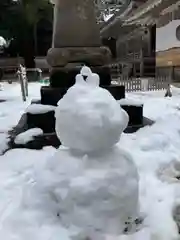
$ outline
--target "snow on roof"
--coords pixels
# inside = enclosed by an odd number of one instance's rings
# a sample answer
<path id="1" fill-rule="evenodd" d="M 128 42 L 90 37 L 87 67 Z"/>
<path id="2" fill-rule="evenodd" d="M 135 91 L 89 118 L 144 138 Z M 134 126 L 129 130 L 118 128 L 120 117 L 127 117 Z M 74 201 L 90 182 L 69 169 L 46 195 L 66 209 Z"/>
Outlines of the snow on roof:
<path id="1" fill-rule="evenodd" d="M 180 5 L 180 1 L 178 0 L 165 1 L 165 0 L 149 0 L 143 4 L 135 11 L 134 11 L 132 16 L 130 17 L 129 15 L 128 17 L 125 21 L 125 24 L 131 23 L 132 24 L 136 23 L 140 22 L 139 23 L 143 22 L 144 18 L 143 15 L 147 14 L 149 12 L 155 8 L 159 5 L 164 3 L 165 5 L 163 6 L 162 4 L 162 9 L 159 9 L 159 14 L 158 18 L 159 16 L 160 18 L 161 12 L 165 11 L 167 14 L 167 11 L 170 12 L 174 9 L 177 8 L 178 5 Z M 143 19 L 140 19 L 141 18 Z"/>

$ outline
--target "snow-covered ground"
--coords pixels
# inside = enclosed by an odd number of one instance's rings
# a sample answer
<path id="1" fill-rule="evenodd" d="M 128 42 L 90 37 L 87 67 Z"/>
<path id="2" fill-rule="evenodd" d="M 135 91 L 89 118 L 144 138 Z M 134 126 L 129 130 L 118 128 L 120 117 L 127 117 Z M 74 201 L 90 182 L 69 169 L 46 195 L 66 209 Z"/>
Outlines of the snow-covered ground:
<path id="1" fill-rule="evenodd" d="M 123 134 L 118 144 L 132 155 L 137 166 L 140 176 L 140 209 L 144 221 L 138 232 L 128 235 L 119 236 L 119 238 L 107 237 L 107 240 L 117 239 L 120 240 L 174 240 L 179 239 L 178 232 L 173 216 L 174 211 L 177 212 L 175 206 L 180 206 L 180 186 L 179 182 L 180 174 L 180 89 L 172 88 L 173 98 L 164 98 L 164 91 L 131 93 L 127 94 L 128 98 L 136 100 L 144 103 L 144 115 L 156 121 L 155 125 L 146 127 L 133 134 Z M 7 240 L 42 240 L 67 240 L 69 239 L 67 230 L 62 227 L 56 213 L 53 208 L 49 198 L 45 195 L 40 194 L 36 189 L 37 185 L 36 180 L 39 176 L 43 175 L 44 167 L 48 158 L 52 156 L 57 150 L 51 147 L 47 147 L 42 150 L 15 149 L 7 152 L 0 157 L 0 239 Z M 20 86 L 17 84 L 3 84 L 3 91 L 0 91 L 0 100 L 5 99 L 8 101 L 0 103 L 0 153 L 6 148 L 8 132 L 12 127 L 16 125 L 21 115 L 25 110 L 32 98 L 37 98 L 39 95 L 40 84 L 33 83 L 29 85 L 30 97 L 28 103 L 23 103 L 21 99 Z M 39 181 L 38 188 L 42 184 Z M 175 214 L 177 219 L 180 215 Z M 62 163 L 67 159 L 62 159 Z M 43 181 L 49 181 L 48 178 Z M 33 187 L 36 190 L 32 191 Z"/>

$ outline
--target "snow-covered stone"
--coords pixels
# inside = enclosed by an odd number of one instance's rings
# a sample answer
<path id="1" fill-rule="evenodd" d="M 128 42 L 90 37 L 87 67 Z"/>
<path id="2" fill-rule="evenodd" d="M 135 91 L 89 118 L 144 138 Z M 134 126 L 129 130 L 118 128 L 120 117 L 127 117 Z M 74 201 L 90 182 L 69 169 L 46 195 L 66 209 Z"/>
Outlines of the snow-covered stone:
<path id="1" fill-rule="evenodd" d="M 6 41 L 1 35 L 0 37 L 0 47 L 2 47 L 6 45 Z"/>
<path id="2" fill-rule="evenodd" d="M 52 111 L 54 111 L 56 108 L 57 107 L 50 105 L 36 104 L 33 104 L 29 105 L 25 111 L 26 113 L 37 114 L 42 114 Z"/>
<path id="3" fill-rule="evenodd" d="M 34 128 L 30 129 L 16 136 L 15 141 L 14 140 L 15 144 L 25 144 L 33 140 L 35 136 L 38 136 L 43 134 L 43 130 L 39 128 Z"/>
<path id="4" fill-rule="evenodd" d="M 121 106 L 125 106 L 123 105 L 130 106 L 141 106 L 144 104 L 140 101 L 139 101 L 132 99 L 131 99 L 126 98 L 122 99 L 118 101 Z"/>

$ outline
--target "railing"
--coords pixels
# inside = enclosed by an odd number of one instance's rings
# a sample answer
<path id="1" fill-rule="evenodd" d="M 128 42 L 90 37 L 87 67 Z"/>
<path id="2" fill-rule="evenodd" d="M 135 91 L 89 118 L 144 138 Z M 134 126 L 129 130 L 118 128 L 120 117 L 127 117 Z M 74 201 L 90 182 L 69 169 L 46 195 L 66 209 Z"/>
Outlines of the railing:
<path id="1" fill-rule="evenodd" d="M 126 90 L 126 92 L 130 92 L 145 91 L 153 91 L 167 89 L 168 85 L 169 83 L 170 85 L 170 79 L 169 77 L 165 77 L 147 78 L 134 78 L 122 77 L 122 76 L 116 79 L 113 79 L 112 83 L 116 85 L 124 85 Z"/>

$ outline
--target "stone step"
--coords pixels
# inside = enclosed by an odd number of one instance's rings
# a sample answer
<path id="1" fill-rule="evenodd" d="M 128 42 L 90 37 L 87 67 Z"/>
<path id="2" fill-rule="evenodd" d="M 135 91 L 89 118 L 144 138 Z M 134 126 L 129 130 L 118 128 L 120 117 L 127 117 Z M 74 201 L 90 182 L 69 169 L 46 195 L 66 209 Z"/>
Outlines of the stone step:
<path id="1" fill-rule="evenodd" d="M 58 102 L 64 95 L 67 91 L 69 89 L 65 88 L 54 88 L 47 86 L 43 86 L 41 89 L 41 104 L 47 105 L 51 105 L 56 106 Z M 111 86 L 103 86 L 103 88 L 107 89 L 114 97 L 117 100 L 121 100 L 119 99 L 125 98 L 125 87 L 123 86 L 109 85 Z"/>
<path id="2" fill-rule="evenodd" d="M 34 149 L 39 150 L 46 146 L 52 146 L 56 148 L 58 148 L 61 144 L 55 132 L 51 132 L 53 133 L 47 133 L 42 135 L 36 136 L 35 136 L 33 140 L 28 142 L 25 144 L 17 144 L 13 141 L 11 141 L 11 148 L 23 148 Z"/>

